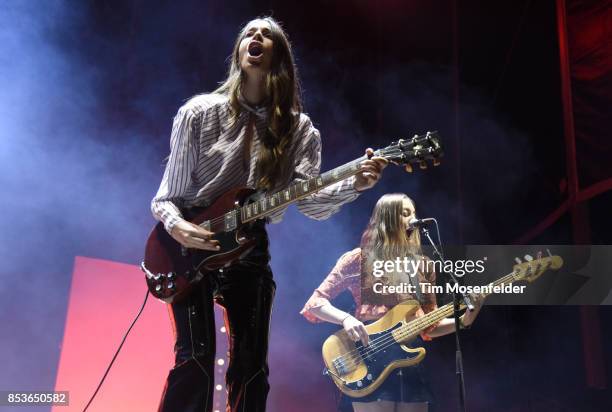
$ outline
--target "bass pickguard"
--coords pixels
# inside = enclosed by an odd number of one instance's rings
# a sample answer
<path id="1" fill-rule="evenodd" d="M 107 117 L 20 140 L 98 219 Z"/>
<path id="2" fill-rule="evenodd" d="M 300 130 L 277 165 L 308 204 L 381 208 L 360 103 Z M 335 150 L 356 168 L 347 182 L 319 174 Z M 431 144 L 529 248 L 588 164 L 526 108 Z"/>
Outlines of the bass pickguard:
<path id="1" fill-rule="evenodd" d="M 343 383 L 344 388 L 350 392 L 355 391 L 361 392 L 377 382 L 380 383 L 379 378 L 395 369 L 397 361 L 411 361 L 418 363 L 417 358 L 422 355 L 419 351 L 408 352 L 403 349 L 402 345 L 408 347 L 420 346 L 424 343 L 420 337 L 416 337 L 409 342 L 401 345 L 392 339 L 389 332 L 400 327 L 403 324 L 398 324 L 393 327 L 385 331 L 378 333 L 370 334 L 370 344 L 366 347 L 359 341 L 355 346 L 355 350 L 352 357 L 344 355 L 344 359 L 337 358 L 332 361 L 337 375 L 341 377 L 352 370 L 358 364 L 364 364 L 368 372 L 364 376 L 357 380 L 347 381 Z"/>

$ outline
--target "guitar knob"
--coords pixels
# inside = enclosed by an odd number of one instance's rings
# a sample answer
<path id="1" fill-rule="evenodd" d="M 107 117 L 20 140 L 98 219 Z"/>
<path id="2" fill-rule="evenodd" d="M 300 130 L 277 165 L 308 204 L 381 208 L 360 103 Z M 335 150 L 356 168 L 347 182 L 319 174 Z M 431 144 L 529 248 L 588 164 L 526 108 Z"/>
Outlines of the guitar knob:
<path id="1" fill-rule="evenodd" d="M 158 292 L 160 292 L 162 288 L 161 284 L 157 284 L 155 287 L 155 291 Z"/>
<path id="2" fill-rule="evenodd" d="M 173 280 L 171 279 L 175 278 L 175 274 L 172 272 L 171 272 L 167 274 L 167 279 L 169 280 Z"/>
<path id="3" fill-rule="evenodd" d="M 358 387 L 362 387 L 363 385 L 362 381 L 360 380 L 358 381 L 356 382 L 358 383 L 356 383 Z"/>
<path id="4" fill-rule="evenodd" d="M 368 373 L 366 377 L 367 379 L 371 381 L 373 378 L 372 374 Z"/>
<path id="5" fill-rule="evenodd" d="M 169 282 L 167 285 L 167 289 L 172 290 L 176 287 L 175 286 L 174 282 Z"/>

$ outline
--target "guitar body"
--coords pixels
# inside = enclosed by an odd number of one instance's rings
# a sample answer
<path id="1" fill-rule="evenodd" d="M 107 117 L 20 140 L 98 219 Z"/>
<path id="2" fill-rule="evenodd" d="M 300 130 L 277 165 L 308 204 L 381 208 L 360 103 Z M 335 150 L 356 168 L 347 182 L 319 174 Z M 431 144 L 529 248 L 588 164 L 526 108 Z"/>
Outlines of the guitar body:
<path id="1" fill-rule="evenodd" d="M 324 342 L 322 351 L 325 364 L 329 371 L 329 375 L 340 390 L 348 396 L 357 398 L 367 396 L 377 389 L 394 369 L 415 365 L 421 362 L 425 356 L 426 350 L 422 347 L 415 347 L 407 346 L 422 343 L 418 334 L 402 340 L 400 344 L 392 337 L 392 332 L 416 317 L 415 313 L 420 307 L 417 301 L 406 301 L 394 307 L 381 318 L 375 322 L 365 326 L 370 338 L 370 344 L 367 350 L 360 342 L 353 342 L 343 329 L 332 335 Z M 372 353 L 373 348 L 376 353 Z"/>
<path id="2" fill-rule="evenodd" d="M 327 373 L 342 392 L 349 396 L 357 398 L 369 395 L 377 389 L 394 369 L 416 365 L 424 358 L 426 352 L 423 347 L 414 347 L 422 344 L 419 333 L 454 313 L 454 305 L 452 301 L 418 318 L 414 315 L 420 307 L 417 301 L 407 300 L 390 309 L 381 319 L 365 327 L 371 341 L 365 348 L 360 341 L 356 343 L 349 338 L 346 332 L 342 330 L 329 337 L 323 344 L 323 357 Z M 523 280 L 532 282 L 549 269 L 556 270 L 563 266 L 563 259 L 558 256 L 552 256 L 549 251 L 549 256 L 531 260 L 515 265 L 512 272 L 486 285 L 482 297 L 490 294 L 495 286 L 512 284 Z M 466 309 L 465 305 L 461 302 L 459 310 Z"/>
<path id="3" fill-rule="evenodd" d="M 247 188 L 238 188 L 227 192 L 219 198 L 209 207 L 200 211 L 193 210 L 185 211 L 184 216 L 188 221 L 214 233 L 213 238 L 220 243 L 220 251 L 208 251 L 184 248 L 167 233 L 161 223 L 154 227 L 146 243 L 144 260 L 141 265 L 151 294 L 164 302 L 171 303 L 182 299 L 197 282 L 208 272 L 214 271 L 230 265 L 250 252 L 258 242 L 249 233 L 249 229 L 272 213 L 344 179 L 360 173 L 362 162 L 370 156 L 380 156 L 395 164 L 409 165 L 415 163 L 423 167 L 429 159 L 437 164 L 443 152 L 436 132 L 429 132 L 421 137 L 417 135 L 407 140 L 401 139 L 387 147 L 376 151 L 323 174 L 294 182 L 283 189 L 264 196 L 254 196 L 255 190 Z"/>
<path id="4" fill-rule="evenodd" d="M 228 230 L 227 223 L 223 216 L 228 212 L 241 206 L 255 191 L 247 188 L 238 188 L 228 192 L 215 201 L 211 206 L 198 212 L 186 213 L 187 220 L 198 225 L 208 221 L 210 225 L 202 226 L 215 233 L 214 238 L 219 241 L 221 249 L 217 251 L 210 251 L 185 248 L 173 239 L 167 232 L 162 223 L 158 223 L 151 232 L 146 243 L 144 261 L 141 266 L 144 272 L 149 291 L 157 298 L 165 302 L 170 303 L 178 301 L 188 294 L 192 287 L 196 283 L 208 272 L 214 271 L 227 266 L 249 253 L 255 246 L 256 241 L 249 236 L 249 225 L 243 225 L 241 221 L 235 222 L 235 228 Z"/>

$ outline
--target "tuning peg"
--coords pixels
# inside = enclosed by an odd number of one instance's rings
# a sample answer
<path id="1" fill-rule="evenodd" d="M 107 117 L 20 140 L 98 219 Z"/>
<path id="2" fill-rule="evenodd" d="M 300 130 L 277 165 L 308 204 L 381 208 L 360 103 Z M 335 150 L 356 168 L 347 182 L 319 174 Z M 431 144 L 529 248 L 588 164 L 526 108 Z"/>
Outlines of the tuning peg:
<path id="1" fill-rule="evenodd" d="M 411 173 L 413 172 L 413 169 L 411 164 L 406 164 L 405 169 L 406 172 Z"/>
<path id="2" fill-rule="evenodd" d="M 420 161 L 419 164 L 420 169 L 422 169 L 423 170 L 428 168 L 428 165 L 426 161 Z"/>
<path id="3" fill-rule="evenodd" d="M 542 251 L 538 251 L 536 255 L 536 260 L 540 260 L 542 257 L 543 256 Z"/>

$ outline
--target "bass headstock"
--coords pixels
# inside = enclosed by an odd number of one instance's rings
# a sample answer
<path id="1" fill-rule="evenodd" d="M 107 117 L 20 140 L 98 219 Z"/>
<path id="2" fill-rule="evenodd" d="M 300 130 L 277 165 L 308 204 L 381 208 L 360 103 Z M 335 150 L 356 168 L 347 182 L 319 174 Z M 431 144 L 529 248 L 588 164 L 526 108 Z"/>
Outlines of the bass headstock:
<path id="1" fill-rule="evenodd" d="M 397 165 L 404 165 L 408 172 L 412 172 L 412 165 L 418 165 L 422 169 L 426 169 L 431 162 L 434 166 L 439 165 L 440 159 L 443 155 L 443 151 L 437 130 L 421 135 L 416 135 L 409 139 L 401 139 L 384 148 L 374 152 L 374 156 L 384 157 L 390 162 Z"/>
<path id="2" fill-rule="evenodd" d="M 548 270 L 557 270 L 563 266 L 563 260 L 560 256 L 554 255 L 549 255 L 549 256 L 522 262 L 514 266 L 513 271 L 513 277 L 517 280 L 525 280 L 531 283 Z"/>

